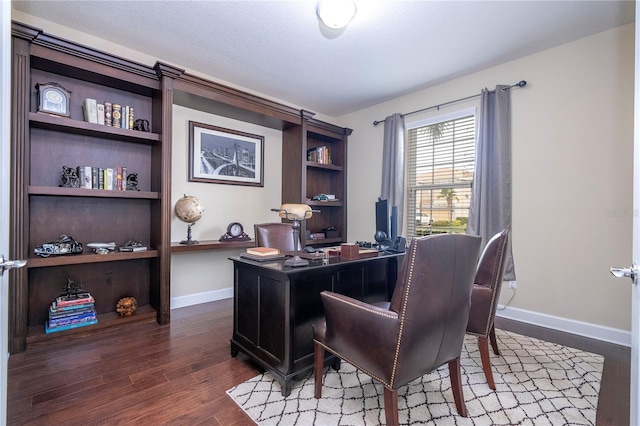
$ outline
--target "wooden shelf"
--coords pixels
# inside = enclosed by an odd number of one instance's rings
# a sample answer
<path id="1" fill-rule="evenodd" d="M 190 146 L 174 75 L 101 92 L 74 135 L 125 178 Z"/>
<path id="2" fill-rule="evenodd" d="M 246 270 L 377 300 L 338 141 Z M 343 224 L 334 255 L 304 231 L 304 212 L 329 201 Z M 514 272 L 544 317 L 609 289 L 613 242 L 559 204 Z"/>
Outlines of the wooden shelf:
<path id="1" fill-rule="evenodd" d="M 74 188 L 39 186 L 29 186 L 28 191 L 29 195 L 65 196 L 76 197 L 116 198 L 145 199 L 158 199 L 160 195 L 156 192 L 144 191 L 130 191 L 110 190 Z"/>
<path id="2" fill-rule="evenodd" d="M 35 128 L 39 128 L 56 131 L 87 136 L 90 136 L 129 142 L 150 144 L 159 142 L 161 140 L 159 134 L 119 128 L 75 120 L 69 118 L 40 113 L 36 113 L 30 112 L 29 117 L 30 125 Z"/>
<path id="3" fill-rule="evenodd" d="M 158 256 L 158 250 L 146 250 L 148 251 L 130 252 L 111 252 L 107 254 L 80 254 L 54 255 L 47 257 L 29 257 L 27 263 L 27 268 L 35 268 L 55 266 L 84 264 L 109 262 L 131 260 L 150 258 L 154 258 Z"/>
<path id="4" fill-rule="evenodd" d="M 306 204 L 313 207 L 319 206 L 317 207 L 342 207 L 343 203 L 340 201 L 306 201 Z"/>
<path id="5" fill-rule="evenodd" d="M 336 238 L 314 239 L 309 239 L 305 240 L 305 245 L 334 244 L 341 244 L 343 241 L 342 237 L 338 237 Z"/>
<path id="6" fill-rule="evenodd" d="M 306 163 L 307 167 L 312 168 L 323 170 L 332 171 L 342 171 L 345 169 L 341 166 L 339 166 L 331 164 L 325 164 L 314 162 L 307 161 Z"/>
<path id="7" fill-rule="evenodd" d="M 119 316 L 116 311 L 98 315 L 98 323 L 84 327 L 56 332 L 47 334 L 44 329 L 44 324 L 36 326 L 28 327 L 27 343 L 29 347 L 33 347 L 47 343 L 52 343 L 59 340 L 68 340 L 69 336 L 82 337 L 93 334 L 97 331 L 105 330 L 114 327 L 119 327 L 127 323 L 146 322 L 155 322 L 157 312 L 149 305 L 144 305 L 137 308 L 135 315 L 124 317 Z"/>
<path id="8" fill-rule="evenodd" d="M 203 240 L 196 244 L 187 245 L 176 242 L 171 242 L 171 253 L 192 252 L 196 251 L 219 250 L 240 249 L 242 248 L 255 247 L 255 241 L 253 240 L 236 242 L 222 242 L 215 240 Z"/>

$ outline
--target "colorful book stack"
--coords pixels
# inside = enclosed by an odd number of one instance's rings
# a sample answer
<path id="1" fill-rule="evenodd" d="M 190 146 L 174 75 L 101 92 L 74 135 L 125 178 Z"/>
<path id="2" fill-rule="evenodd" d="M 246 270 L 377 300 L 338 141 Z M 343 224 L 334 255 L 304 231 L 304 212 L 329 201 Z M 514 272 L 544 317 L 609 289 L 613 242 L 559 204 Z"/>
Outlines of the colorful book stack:
<path id="1" fill-rule="evenodd" d="M 75 296 L 60 296 L 53 302 L 49 310 L 49 319 L 45 326 L 45 332 L 50 333 L 97 324 L 97 314 L 95 308 L 95 299 L 88 293 L 80 293 Z"/>

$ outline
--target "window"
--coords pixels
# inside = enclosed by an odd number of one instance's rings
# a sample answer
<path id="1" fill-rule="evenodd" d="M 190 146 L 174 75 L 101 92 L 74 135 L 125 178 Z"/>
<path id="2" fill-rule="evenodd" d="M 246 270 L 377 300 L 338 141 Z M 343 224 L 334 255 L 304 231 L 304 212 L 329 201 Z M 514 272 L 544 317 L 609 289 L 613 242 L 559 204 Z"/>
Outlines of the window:
<path id="1" fill-rule="evenodd" d="M 475 161 L 475 110 L 466 110 L 455 114 L 408 125 L 408 151 L 407 204 L 407 237 L 421 236 L 438 233 L 466 233 Z"/>

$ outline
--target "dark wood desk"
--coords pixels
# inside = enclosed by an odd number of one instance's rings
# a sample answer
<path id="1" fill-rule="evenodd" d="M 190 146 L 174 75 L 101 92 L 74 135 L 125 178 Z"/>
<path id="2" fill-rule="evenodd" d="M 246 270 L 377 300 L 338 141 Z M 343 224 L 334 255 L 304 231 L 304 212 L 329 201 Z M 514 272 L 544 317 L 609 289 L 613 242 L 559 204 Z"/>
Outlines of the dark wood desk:
<path id="1" fill-rule="evenodd" d="M 231 342 L 231 355 L 235 357 L 241 351 L 270 373 L 281 383 L 283 396 L 289 395 L 293 382 L 299 377 L 313 370 L 313 323 L 324 316 L 320 293 L 327 290 L 347 295 L 370 303 L 390 300 L 403 254 L 388 255 L 348 261 L 335 257 L 329 258 L 329 264 L 323 265 L 322 260 L 311 260 L 308 267 L 293 268 L 284 266 L 284 260 L 268 262 L 256 262 L 238 257 L 230 258 L 234 265 L 234 326 Z M 338 360 L 330 354 L 325 359 L 326 364 L 334 363 Z"/>

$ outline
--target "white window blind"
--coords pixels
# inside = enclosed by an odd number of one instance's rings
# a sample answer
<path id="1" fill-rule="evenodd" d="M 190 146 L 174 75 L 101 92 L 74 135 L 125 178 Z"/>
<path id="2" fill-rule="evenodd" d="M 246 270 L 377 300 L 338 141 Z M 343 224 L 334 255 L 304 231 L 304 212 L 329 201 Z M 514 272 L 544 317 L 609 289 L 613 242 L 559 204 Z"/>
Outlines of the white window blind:
<path id="1" fill-rule="evenodd" d="M 407 219 L 407 237 L 421 236 L 436 233 L 465 233 L 466 231 L 474 169 L 475 155 L 475 115 L 471 113 L 452 119 L 448 119 L 408 129 Z"/>

